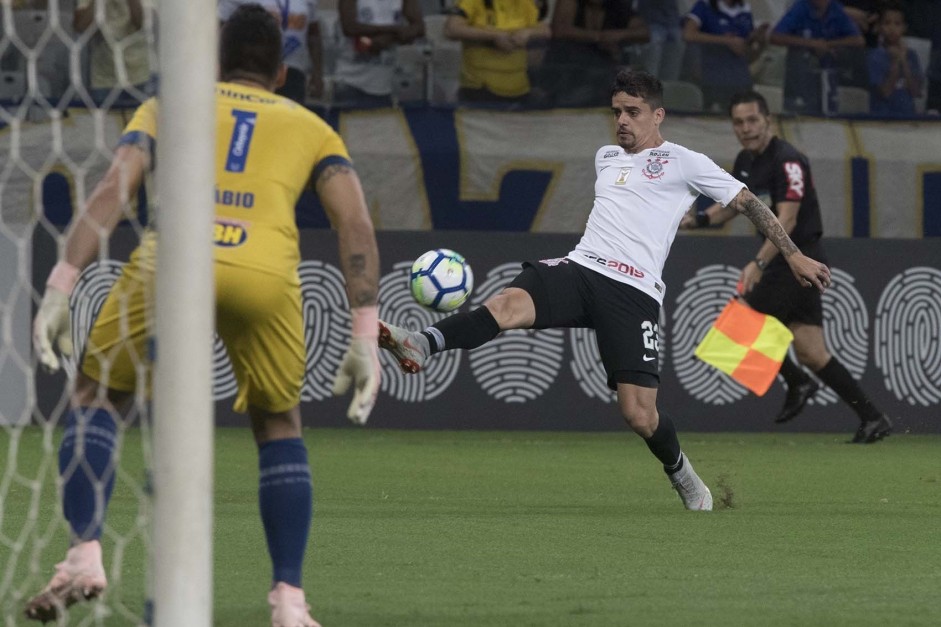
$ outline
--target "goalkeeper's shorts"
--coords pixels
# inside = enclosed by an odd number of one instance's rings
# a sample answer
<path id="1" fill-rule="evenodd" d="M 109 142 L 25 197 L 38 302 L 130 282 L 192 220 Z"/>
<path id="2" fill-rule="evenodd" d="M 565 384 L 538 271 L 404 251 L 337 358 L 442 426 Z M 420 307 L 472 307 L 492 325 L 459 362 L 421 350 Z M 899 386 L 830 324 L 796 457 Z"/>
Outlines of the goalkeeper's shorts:
<path id="1" fill-rule="evenodd" d="M 296 276 L 280 277 L 237 266 L 215 263 L 217 331 L 227 350 L 238 386 L 234 409 L 244 413 L 251 407 L 274 413 L 287 411 L 299 403 L 301 386 L 305 370 L 305 351 L 300 289 Z M 95 322 L 82 355 L 81 368 L 84 374 L 113 390 L 133 393 L 141 383 L 149 396 L 151 381 L 151 352 L 149 344 L 153 329 L 153 304 L 154 268 L 152 247 L 143 245 L 134 252 L 111 290 Z"/>

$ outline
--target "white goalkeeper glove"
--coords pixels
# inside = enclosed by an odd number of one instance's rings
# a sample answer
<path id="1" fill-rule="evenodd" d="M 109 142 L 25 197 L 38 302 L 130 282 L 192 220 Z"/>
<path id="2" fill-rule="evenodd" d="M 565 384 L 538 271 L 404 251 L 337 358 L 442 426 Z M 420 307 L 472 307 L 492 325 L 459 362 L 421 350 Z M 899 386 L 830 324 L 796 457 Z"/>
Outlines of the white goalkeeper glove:
<path id="1" fill-rule="evenodd" d="M 33 346 L 40 364 L 48 371 L 53 373 L 59 370 L 61 363 L 56 351 L 64 357 L 71 357 L 73 349 L 71 331 L 70 296 L 78 277 L 80 270 L 64 262 L 59 262 L 50 274 L 42 300 L 33 325 Z"/>
<path id="2" fill-rule="evenodd" d="M 353 397 L 346 416 L 357 425 L 365 425 L 376 400 L 380 383 L 380 366 L 378 356 L 378 307 L 353 308 L 353 336 L 339 369 L 333 387 L 333 395 L 342 395 L 349 389 L 350 385 L 354 385 Z"/>

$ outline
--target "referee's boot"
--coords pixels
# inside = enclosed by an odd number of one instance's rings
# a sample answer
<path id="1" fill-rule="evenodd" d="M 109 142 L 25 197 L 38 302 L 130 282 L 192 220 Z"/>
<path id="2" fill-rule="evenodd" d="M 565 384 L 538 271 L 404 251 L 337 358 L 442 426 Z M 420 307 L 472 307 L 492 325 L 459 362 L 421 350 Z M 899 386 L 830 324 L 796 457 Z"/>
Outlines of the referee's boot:
<path id="1" fill-rule="evenodd" d="M 29 600 L 25 610 L 26 618 L 44 622 L 56 620 L 64 614 L 67 608 L 75 603 L 92 599 L 101 595 L 108 585 L 102 561 L 102 552 L 100 542 L 95 540 L 80 543 L 69 549 L 65 560 L 56 565 L 56 572 L 48 584 L 40 593 Z"/>
<path id="2" fill-rule="evenodd" d="M 863 444 L 868 444 L 876 442 L 890 435 L 893 427 L 891 420 L 884 413 L 879 419 L 872 420 L 861 422 L 860 425 L 850 443 Z"/>
<path id="3" fill-rule="evenodd" d="M 380 320 L 378 324 L 379 329 L 378 346 L 392 353 L 403 372 L 410 374 L 419 372 L 430 353 L 427 339 L 417 332 L 411 332 L 403 328 L 392 325 Z"/>
<path id="4" fill-rule="evenodd" d="M 792 387 L 788 387 L 784 404 L 774 422 L 779 424 L 787 422 L 799 415 L 810 398 L 816 394 L 821 386 L 813 379 L 808 377 L 805 382 Z"/>

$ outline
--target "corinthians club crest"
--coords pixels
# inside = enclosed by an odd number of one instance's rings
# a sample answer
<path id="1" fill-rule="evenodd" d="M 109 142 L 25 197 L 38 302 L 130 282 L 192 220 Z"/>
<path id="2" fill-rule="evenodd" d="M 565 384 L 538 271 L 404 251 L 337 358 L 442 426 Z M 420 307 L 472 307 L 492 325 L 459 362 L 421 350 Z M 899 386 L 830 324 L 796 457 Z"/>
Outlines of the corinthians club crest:
<path id="1" fill-rule="evenodd" d="M 642 173 L 648 179 L 653 180 L 662 178 L 664 171 L 664 167 L 669 161 L 669 160 L 658 158 L 647 160 L 647 165 L 643 168 Z"/>

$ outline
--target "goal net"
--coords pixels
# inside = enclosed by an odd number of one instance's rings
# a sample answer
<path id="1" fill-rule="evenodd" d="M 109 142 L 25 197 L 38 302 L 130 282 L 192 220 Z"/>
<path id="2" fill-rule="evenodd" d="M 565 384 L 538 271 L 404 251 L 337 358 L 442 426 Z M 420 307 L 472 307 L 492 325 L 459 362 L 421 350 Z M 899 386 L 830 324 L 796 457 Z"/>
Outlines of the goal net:
<path id="1" fill-rule="evenodd" d="M 161 237 L 175 240 L 167 255 L 158 252 L 156 327 L 161 346 L 152 402 L 142 384 L 129 410 L 116 421 L 114 488 L 101 536 L 108 586 L 101 598 L 69 608 L 57 621 L 64 625 L 133 624 L 188 625 L 211 624 L 211 505 L 211 439 L 212 419 L 211 388 L 197 383 L 211 366 L 211 304 L 193 295 L 208 293 L 212 180 L 209 133 L 215 65 L 215 3 L 158 0 L 0 0 L 0 389 L 0 624 L 28 624 L 23 612 L 28 599 L 44 588 L 69 547 L 70 535 L 61 504 L 61 490 L 69 475 L 59 476 L 59 447 L 73 389 L 77 358 L 65 359 L 59 373 L 43 373 L 31 346 L 31 322 L 42 296 L 46 277 L 60 255 L 66 224 L 82 216 L 88 197 L 109 166 L 118 138 L 138 103 L 154 93 L 160 77 L 161 139 L 157 155 L 171 154 L 139 196 L 126 200 L 120 238 L 102 241 L 100 257 L 84 270 L 70 299 L 74 355 L 80 355 L 92 323 L 132 246 L 149 226 L 158 196 L 170 209 L 161 211 Z M 187 468 L 188 482 L 181 479 L 172 459 L 206 459 Z M 184 419 L 202 425 L 184 438 L 178 427 Z M 179 302 L 162 302 L 169 285 L 180 294 Z M 173 581 L 183 577 L 187 586 L 200 587 L 200 599 Z M 204 352 L 186 333 L 203 333 Z M 159 12 L 161 36 L 175 45 L 157 46 Z M 166 329 L 180 328 L 177 339 L 160 335 Z M 183 524 L 194 539 L 179 542 Z M 134 367 L 143 372 L 143 356 Z"/>

